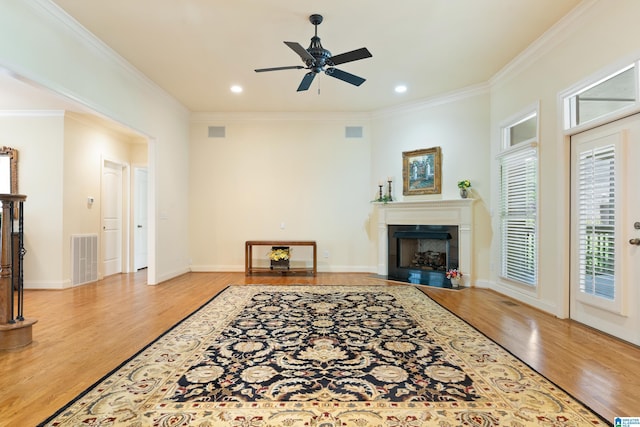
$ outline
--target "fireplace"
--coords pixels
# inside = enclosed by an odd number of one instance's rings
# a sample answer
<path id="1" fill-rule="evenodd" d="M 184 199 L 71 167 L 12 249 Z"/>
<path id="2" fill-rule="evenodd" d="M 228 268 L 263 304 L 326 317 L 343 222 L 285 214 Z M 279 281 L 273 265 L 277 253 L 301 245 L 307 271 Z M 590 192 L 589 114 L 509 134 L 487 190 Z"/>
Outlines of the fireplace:
<path id="1" fill-rule="evenodd" d="M 394 202 L 385 204 L 381 203 L 375 205 L 378 227 L 378 275 L 411 283 L 447 287 L 451 286 L 445 275 L 446 268 L 456 268 L 464 274 L 463 286 L 473 286 L 473 209 L 474 199 L 452 199 L 448 200 L 428 200 L 412 202 Z"/>
<path id="2" fill-rule="evenodd" d="M 446 270 L 459 267 L 458 246 L 458 225 L 388 225 L 388 278 L 412 283 L 436 286 L 450 286 L 450 281 L 445 277 Z"/>

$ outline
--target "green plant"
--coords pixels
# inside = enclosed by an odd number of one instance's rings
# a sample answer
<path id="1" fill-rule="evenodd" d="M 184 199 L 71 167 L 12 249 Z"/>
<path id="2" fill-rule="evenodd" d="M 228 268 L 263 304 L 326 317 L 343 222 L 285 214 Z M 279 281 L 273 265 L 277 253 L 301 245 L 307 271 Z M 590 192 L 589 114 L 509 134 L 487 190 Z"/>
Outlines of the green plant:
<path id="1" fill-rule="evenodd" d="M 371 201 L 374 202 L 378 202 L 385 203 L 385 204 L 392 201 L 392 200 L 391 196 L 387 195 L 383 195 L 383 196 L 378 198 L 374 200 Z"/>
<path id="2" fill-rule="evenodd" d="M 457 183 L 459 184 L 457 184 L 460 189 L 466 189 L 471 187 L 471 182 L 468 180 L 462 180 Z"/>

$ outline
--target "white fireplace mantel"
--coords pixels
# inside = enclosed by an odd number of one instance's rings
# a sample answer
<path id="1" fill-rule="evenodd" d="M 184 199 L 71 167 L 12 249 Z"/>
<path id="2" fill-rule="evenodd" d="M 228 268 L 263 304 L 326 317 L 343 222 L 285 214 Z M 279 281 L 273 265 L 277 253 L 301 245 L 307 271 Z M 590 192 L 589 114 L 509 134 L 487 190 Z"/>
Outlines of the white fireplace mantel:
<path id="1" fill-rule="evenodd" d="M 433 200 L 406 202 L 376 203 L 378 222 L 378 275 L 388 276 L 388 225 L 451 225 L 458 226 L 459 243 L 459 268 L 467 279 L 465 284 L 471 284 L 473 280 L 472 250 L 473 246 L 473 207 L 474 199 Z"/>

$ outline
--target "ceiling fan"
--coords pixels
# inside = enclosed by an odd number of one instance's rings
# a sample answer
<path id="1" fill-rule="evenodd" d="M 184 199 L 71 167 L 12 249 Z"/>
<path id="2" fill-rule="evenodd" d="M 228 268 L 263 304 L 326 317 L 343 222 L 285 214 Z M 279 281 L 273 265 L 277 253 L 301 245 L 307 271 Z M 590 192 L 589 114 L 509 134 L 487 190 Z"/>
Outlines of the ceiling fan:
<path id="1" fill-rule="evenodd" d="M 365 79 L 333 67 L 341 64 L 371 57 L 373 56 L 366 48 L 362 48 L 337 55 L 332 56 L 330 51 L 322 47 L 320 39 L 317 34 L 317 26 L 323 22 L 323 16 L 318 14 L 314 14 L 309 17 L 309 21 L 315 26 L 315 35 L 311 39 L 311 44 L 307 50 L 297 42 L 283 42 L 290 48 L 299 55 L 306 66 L 300 65 L 258 69 L 254 70 L 257 72 L 275 71 L 293 69 L 305 69 L 310 70 L 303 78 L 297 90 L 298 92 L 308 90 L 313 81 L 316 74 L 323 72 L 328 75 L 356 86 L 360 86 L 365 80 Z"/>

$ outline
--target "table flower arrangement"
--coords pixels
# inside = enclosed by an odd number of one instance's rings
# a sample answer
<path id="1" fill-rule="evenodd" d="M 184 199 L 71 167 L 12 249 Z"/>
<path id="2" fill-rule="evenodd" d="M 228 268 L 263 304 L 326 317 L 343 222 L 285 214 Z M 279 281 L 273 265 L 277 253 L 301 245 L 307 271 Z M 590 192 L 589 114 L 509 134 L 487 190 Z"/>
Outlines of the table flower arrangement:
<path id="1" fill-rule="evenodd" d="M 270 269 L 288 270 L 290 266 L 290 261 L 291 247 L 273 247 L 268 254 L 270 261 Z"/>
<path id="2" fill-rule="evenodd" d="M 273 261 L 289 260 L 290 254 L 290 248 L 273 248 L 268 254 L 269 259 Z"/>

